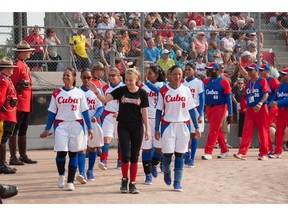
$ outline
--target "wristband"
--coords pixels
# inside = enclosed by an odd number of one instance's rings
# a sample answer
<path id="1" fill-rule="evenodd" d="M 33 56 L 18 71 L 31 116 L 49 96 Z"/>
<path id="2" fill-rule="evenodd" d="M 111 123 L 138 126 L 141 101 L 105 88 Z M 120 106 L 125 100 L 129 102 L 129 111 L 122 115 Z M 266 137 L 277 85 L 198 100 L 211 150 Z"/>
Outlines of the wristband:
<path id="1" fill-rule="evenodd" d="M 258 105 L 262 106 L 264 104 L 261 102 L 259 102 Z"/>

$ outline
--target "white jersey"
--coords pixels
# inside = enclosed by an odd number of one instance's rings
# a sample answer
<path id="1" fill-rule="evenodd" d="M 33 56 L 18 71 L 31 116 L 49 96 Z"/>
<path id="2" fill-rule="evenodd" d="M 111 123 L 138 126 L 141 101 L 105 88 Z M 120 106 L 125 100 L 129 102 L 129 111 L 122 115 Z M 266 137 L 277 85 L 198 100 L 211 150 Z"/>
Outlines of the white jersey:
<path id="1" fill-rule="evenodd" d="M 78 88 L 74 88 L 68 91 L 64 90 L 63 87 L 57 89 L 53 92 L 48 110 L 49 111 L 56 114 L 56 115 L 55 119 L 59 120 L 68 121 L 73 121 L 83 119 L 82 111 L 83 112 L 89 109 L 85 96 L 84 92 Z"/>
<path id="2" fill-rule="evenodd" d="M 185 78 L 183 84 L 183 85 L 188 87 L 190 90 L 196 106 L 199 106 L 200 104 L 199 99 L 199 95 L 200 93 L 204 92 L 204 86 L 203 82 L 199 79 L 198 78 L 194 78 L 194 79 L 188 82 L 187 79 L 188 78 Z"/>
<path id="3" fill-rule="evenodd" d="M 176 89 L 174 89 L 167 85 L 163 86 L 160 90 L 157 103 L 156 108 L 157 109 L 161 110 L 163 115 L 163 120 L 167 122 L 184 122 L 189 120 L 190 118 L 189 110 L 194 108 L 195 104 L 191 94 L 190 89 L 182 84 Z"/>
<path id="4" fill-rule="evenodd" d="M 155 119 L 156 111 L 156 107 L 158 94 L 151 90 L 147 85 L 143 84 L 140 87 L 146 91 L 147 93 L 149 103 L 148 112 L 148 118 L 153 119 Z M 165 84 L 162 82 L 157 82 L 152 85 L 154 85 L 160 88 Z"/>
<path id="5" fill-rule="evenodd" d="M 105 106 L 105 110 L 111 112 L 118 112 L 119 110 L 119 101 L 117 100 L 112 100 L 108 102 L 107 102 Z M 114 90 L 120 87 L 126 85 L 122 82 L 119 83 L 119 84 L 114 87 L 110 86 L 112 85 L 110 84 L 105 85 L 102 89 L 103 89 L 104 95 L 106 95 L 110 93 Z"/>
<path id="6" fill-rule="evenodd" d="M 82 87 L 79 88 L 85 93 L 85 95 L 88 105 L 89 109 L 89 113 L 90 117 L 93 117 L 95 114 L 98 108 L 103 106 L 103 103 L 99 100 L 95 94 L 95 93 L 90 90 L 86 91 L 82 89 Z"/>
<path id="7" fill-rule="evenodd" d="M 205 70 L 206 64 L 205 63 L 201 63 L 195 62 L 194 65 L 195 63 L 196 70 L 195 70 L 197 74 L 201 74 L 202 75 L 206 74 L 206 68 Z"/>

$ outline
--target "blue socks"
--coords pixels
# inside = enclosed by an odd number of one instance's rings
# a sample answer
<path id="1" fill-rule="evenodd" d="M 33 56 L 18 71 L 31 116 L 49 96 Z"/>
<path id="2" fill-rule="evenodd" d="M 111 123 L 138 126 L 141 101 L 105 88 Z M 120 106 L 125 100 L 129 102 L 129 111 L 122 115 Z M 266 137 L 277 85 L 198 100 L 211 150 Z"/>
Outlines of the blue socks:
<path id="1" fill-rule="evenodd" d="M 85 176 L 85 166 L 86 158 L 86 154 L 80 153 L 78 153 L 78 167 L 80 175 Z"/>
<path id="2" fill-rule="evenodd" d="M 88 170 L 93 170 L 97 155 L 97 151 L 93 152 L 89 151 L 88 156 L 89 157 L 88 162 Z"/>

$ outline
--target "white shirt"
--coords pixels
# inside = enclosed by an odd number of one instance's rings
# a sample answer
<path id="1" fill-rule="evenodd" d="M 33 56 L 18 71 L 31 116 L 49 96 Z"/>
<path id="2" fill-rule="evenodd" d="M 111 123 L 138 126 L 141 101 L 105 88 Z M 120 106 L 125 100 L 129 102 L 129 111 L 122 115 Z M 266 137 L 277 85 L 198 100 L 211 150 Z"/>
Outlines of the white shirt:
<path id="1" fill-rule="evenodd" d="M 157 109 L 161 110 L 163 115 L 163 120 L 169 122 L 184 122 L 189 120 L 190 118 L 189 110 L 194 108 L 195 104 L 191 94 L 190 89 L 182 84 L 176 89 L 174 89 L 167 85 L 163 86 L 160 90 L 157 103 L 156 108 Z"/>
<path id="2" fill-rule="evenodd" d="M 203 92 L 204 92 L 204 85 L 202 81 L 200 79 L 196 78 L 195 78 L 189 82 L 188 83 L 185 77 L 183 84 L 183 85 L 188 87 L 190 89 L 192 97 L 194 100 L 195 105 L 198 106 L 200 105 L 199 98 L 199 94 Z"/>
<path id="3" fill-rule="evenodd" d="M 119 110 L 119 101 L 117 100 L 112 100 L 108 102 L 107 102 L 105 106 L 105 110 L 111 112 L 118 112 Z M 122 82 L 120 82 L 117 86 L 113 87 L 109 84 L 108 84 L 103 87 L 103 91 L 105 95 L 109 94 L 110 93 L 114 90 L 120 87 L 126 85 Z"/>
<path id="4" fill-rule="evenodd" d="M 86 99 L 88 104 L 90 117 L 93 117 L 94 116 L 96 112 L 99 107 L 103 106 L 102 102 L 98 99 L 94 92 L 93 92 L 90 90 L 86 91 L 86 92 L 81 89 L 85 94 Z"/>

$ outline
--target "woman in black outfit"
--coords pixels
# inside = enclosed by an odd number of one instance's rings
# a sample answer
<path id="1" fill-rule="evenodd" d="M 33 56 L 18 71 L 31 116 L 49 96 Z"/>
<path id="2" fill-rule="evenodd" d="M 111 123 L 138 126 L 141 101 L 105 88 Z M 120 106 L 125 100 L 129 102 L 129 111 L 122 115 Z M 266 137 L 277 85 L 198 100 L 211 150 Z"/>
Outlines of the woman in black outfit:
<path id="1" fill-rule="evenodd" d="M 147 94 L 145 90 L 139 88 L 140 75 L 138 71 L 130 68 L 125 71 L 125 85 L 114 90 L 109 94 L 105 95 L 101 95 L 94 84 L 90 82 L 89 87 L 97 96 L 100 101 L 104 103 L 115 99 L 119 100 L 119 110 L 117 118 L 118 124 L 118 136 L 122 157 L 121 163 L 122 177 L 120 190 L 123 194 L 128 192 L 128 171 L 130 165 L 130 174 L 129 193 L 138 194 L 139 192 L 135 185 L 138 168 L 138 159 L 144 133 L 145 139 L 149 139 L 148 109 L 149 105 Z M 145 127 L 145 134 L 144 132 L 143 123 Z"/>

